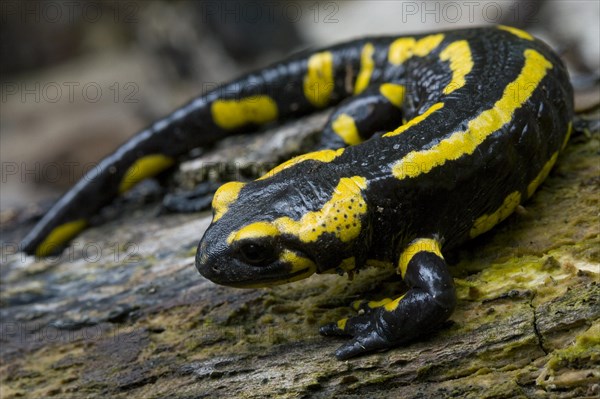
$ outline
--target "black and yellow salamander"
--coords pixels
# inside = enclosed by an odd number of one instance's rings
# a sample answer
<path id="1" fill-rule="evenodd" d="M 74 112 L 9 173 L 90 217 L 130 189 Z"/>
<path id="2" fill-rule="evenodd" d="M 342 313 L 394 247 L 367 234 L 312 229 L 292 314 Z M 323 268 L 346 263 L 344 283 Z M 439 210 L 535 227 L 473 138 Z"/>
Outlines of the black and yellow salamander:
<path id="1" fill-rule="evenodd" d="M 437 327 L 452 314 L 456 302 L 453 282 L 442 253 L 493 228 L 533 194 L 554 165 L 572 130 L 573 94 L 568 75 L 559 58 L 543 43 L 522 30 L 501 26 L 397 37 L 366 38 L 312 52 L 306 52 L 236 80 L 194 100 L 138 134 L 101 162 L 94 175 L 86 176 L 58 201 L 24 240 L 23 251 L 46 256 L 86 226 L 88 218 L 102 206 L 140 180 L 164 170 L 192 148 L 212 143 L 230 134 L 335 105 L 335 109 L 322 134 L 318 150 L 289 160 L 250 183 L 230 182 L 220 187 L 213 198 L 213 220 L 197 248 L 196 267 L 203 276 L 217 283 L 237 287 L 257 287 L 285 283 L 328 271 L 354 272 L 373 261 L 393 262 L 409 289 L 403 296 L 376 302 L 359 302 L 352 305 L 362 313 L 321 327 L 321 334 L 353 337 L 335 352 L 340 359 L 397 346 Z"/>

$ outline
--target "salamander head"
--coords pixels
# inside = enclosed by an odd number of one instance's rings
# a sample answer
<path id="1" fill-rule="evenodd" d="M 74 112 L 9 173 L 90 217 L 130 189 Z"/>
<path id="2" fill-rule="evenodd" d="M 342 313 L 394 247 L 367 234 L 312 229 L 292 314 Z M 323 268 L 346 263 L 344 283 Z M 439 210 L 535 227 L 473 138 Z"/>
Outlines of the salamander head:
<path id="1" fill-rule="evenodd" d="M 237 182 L 227 183 L 218 190 L 213 199 L 213 221 L 207 230 L 198 247 L 196 258 L 196 266 L 201 275 L 218 284 L 239 287 L 258 287 L 275 285 L 303 279 L 316 272 L 317 266 L 309 254 L 303 251 L 303 246 L 294 240 L 293 236 L 283 233 L 281 226 L 274 222 L 282 217 L 294 216 L 294 212 L 289 212 L 293 206 L 290 202 L 297 194 L 290 185 L 274 185 L 258 181 L 246 184 Z"/>
<path id="2" fill-rule="evenodd" d="M 355 252 L 365 250 L 364 234 L 367 230 L 367 205 L 364 194 L 367 184 L 366 178 L 359 176 L 339 177 L 340 172 L 322 160 L 295 158 L 272 171 L 271 175 L 246 184 L 237 182 L 227 183 L 218 190 L 213 199 L 214 218 L 199 245 L 196 257 L 196 266 L 202 275 L 219 284 L 241 287 L 269 286 L 298 280 L 311 275 L 338 267 L 343 259 L 354 256 Z"/>

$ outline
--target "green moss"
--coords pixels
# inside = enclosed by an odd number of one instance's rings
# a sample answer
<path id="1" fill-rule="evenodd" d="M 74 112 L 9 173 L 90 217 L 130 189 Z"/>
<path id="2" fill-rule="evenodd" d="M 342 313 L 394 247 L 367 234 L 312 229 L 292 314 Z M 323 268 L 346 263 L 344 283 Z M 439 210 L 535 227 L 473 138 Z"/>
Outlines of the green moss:
<path id="1" fill-rule="evenodd" d="M 590 328 L 576 338 L 575 343 L 569 347 L 552 352 L 550 359 L 547 364 L 548 369 L 553 370 L 558 370 L 565 367 L 574 368 L 584 368 L 597 366 L 600 362 L 600 322 L 596 321 Z"/>
<path id="2" fill-rule="evenodd" d="M 460 300 L 476 300 L 481 301 L 495 299 L 514 291 L 555 291 L 563 289 L 558 282 L 573 275 L 573 271 L 556 266 L 557 261 L 554 256 L 550 255 L 541 258 L 533 256 L 514 257 L 504 262 L 493 264 L 476 274 L 469 277 L 470 280 L 458 279 L 457 284 L 457 294 Z"/>

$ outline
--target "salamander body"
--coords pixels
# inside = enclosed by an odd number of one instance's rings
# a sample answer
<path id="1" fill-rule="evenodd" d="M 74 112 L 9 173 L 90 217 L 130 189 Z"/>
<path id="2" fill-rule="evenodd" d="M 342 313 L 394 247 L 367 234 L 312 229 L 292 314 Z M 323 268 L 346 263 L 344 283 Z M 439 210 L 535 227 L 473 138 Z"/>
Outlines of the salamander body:
<path id="1" fill-rule="evenodd" d="M 292 281 L 328 271 L 353 272 L 374 261 L 392 263 L 410 288 L 404 295 L 375 302 L 360 301 L 352 305 L 362 314 L 321 327 L 322 334 L 353 337 L 335 353 L 340 359 L 396 346 L 438 326 L 451 315 L 455 305 L 454 286 L 442 253 L 494 227 L 530 197 L 549 173 L 572 130 L 573 96 L 568 76 L 559 58 L 547 46 L 520 29 L 500 26 L 399 37 L 366 38 L 317 51 L 306 52 L 247 76 L 195 100 L 140 133 L 102 162 L 98 176 L 82 180 L 55 205 L 24 241 L 25 251 L 44 256 L 53 242 L 68 239 L 84 226 L 90 214 L 141 179 L 170 167 L 179 156 L 191 148 L 211 143 L 229 134 L 330 106 L 336 107 L 322 135 L 318 150 L 289 160 L 252 183 L 231 182 L 222 186 L 213 198 L 213 220 L 197 248 L 196 265 L 201 274 L 219 284 L 243 287 L 264 286 Z"/>

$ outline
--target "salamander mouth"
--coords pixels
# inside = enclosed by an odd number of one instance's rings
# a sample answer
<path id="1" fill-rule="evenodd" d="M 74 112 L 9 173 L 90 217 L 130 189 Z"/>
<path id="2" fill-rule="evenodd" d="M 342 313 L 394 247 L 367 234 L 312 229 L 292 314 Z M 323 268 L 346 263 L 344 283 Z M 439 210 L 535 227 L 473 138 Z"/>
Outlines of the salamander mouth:
<path id="1" fill-rule="evenodd" d="M 294 278 L 299 276 L 309 271 L 311 269 L 307 267 L 292 273 L 283 276 L 279 276 L 254 280 L 250 281 L 246 283 L 227 283 L 226 285 L 236 288 L 253 288 L 272 285 L 283 284 Z"/>

